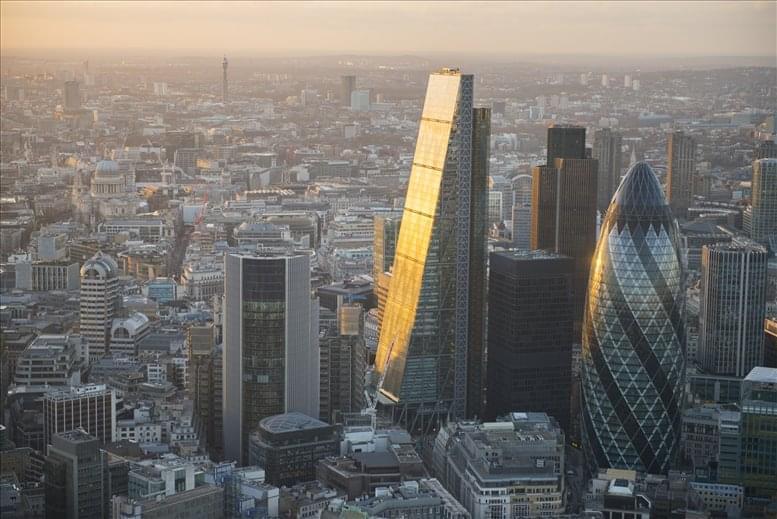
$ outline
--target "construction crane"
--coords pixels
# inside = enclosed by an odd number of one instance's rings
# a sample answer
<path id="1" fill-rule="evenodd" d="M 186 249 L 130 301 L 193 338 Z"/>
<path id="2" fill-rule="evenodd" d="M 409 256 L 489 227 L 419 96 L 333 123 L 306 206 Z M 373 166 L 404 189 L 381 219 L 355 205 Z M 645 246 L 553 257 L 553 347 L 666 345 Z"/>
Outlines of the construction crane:
<path id="1" fill-rule="evenodd" d="M 366 414 L 370 415 L 373 432 L 376 428 L 377 422 L 377 412 L 378 396 L 382 388 L 384 382 L 386 378 L 391 356 L 396 340 L 396 335 L 390 343 L 379 379 L 376 385 L 374 395 L 367 391 L 365 393 L 367 399 L 368 405 L 365 411 Z"/>

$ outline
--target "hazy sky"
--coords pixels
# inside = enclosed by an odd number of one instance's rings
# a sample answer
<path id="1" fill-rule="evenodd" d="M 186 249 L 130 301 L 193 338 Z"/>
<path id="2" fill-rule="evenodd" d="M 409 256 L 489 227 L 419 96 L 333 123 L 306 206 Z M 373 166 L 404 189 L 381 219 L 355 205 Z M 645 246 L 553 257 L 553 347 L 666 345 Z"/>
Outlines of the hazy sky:
<path id="1" fill-rule="evenodd" d="M 777 1 L 700 2 L 522 2 L 275 2 L 208 2 L 202 1 L 144 2 L 53 2 L 0 0 L 0 45 L 4 53 L 25 49 L 61 49 L 195 51 L 201 54 L 312 54 L 357 53 L 398 54 L 457 53 L 511 56 L 550 54 L 716 56 L 748 55 L 771 56 L 777 55 Z"/>

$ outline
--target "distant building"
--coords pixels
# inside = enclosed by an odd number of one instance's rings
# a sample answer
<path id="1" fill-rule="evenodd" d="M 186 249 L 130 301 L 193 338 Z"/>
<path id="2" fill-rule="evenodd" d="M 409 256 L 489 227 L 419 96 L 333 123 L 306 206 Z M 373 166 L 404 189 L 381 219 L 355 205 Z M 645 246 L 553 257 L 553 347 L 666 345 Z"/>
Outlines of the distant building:
<path id="1" fill-rule="evenodd" d="M 615 191 L 620 183 L 622 151 L 622 136 L 608 128 L 603 128 L 595 132 L 592 157 L 598 161 L 597 198 L 597 209 L 602 212 L 606 210 Z M 626 76 L 630 87 L 631 80 L 630 76 Z"/>
<path id="2" fill-rule="evenodd" d="M 753 164 L 752 201 L 752 212 L 751 239 L 767 245 L 774 250 L 777 246 L 777 158 L 757 159 Z"/>
<path id="3" fill-rule="evenodd" d="M 692 137 L 678 131 L 669 135 L 667 157 L 668 164 L 666 194 L 673 215 L 677 218 L 686 218 L 688 210 L 693 201 L 693 188 L 696 171 L 696 151 L 697 143 Z"/>
<path id="4" fill-rule="evenodd" d="M 15 267 L 15 287 L 19 289 L 37 291 L 76 290 L 80 287 L 80 265 L 76 262 L 61 261 L 63 262 L 16 262 Z"/>
<path id="5" fill-rule="evenodd" d="M 65 81 L 64 86 L 64 90 L 63 103 L 65 111 L 76 111 L 81 109 L 81 95 L 78 81 Z"/>
<path id="6" fill-rule="evenodd" d="M 288 486 L 315 479 L 315 469 L 317 460 L 336 455 L 339 451 L 339 440 L 335 427 L 300 413 L 293 412 L 265 418 L 260 421 L 258 427 L 249 440 L 249 464 L 264 467 L 268 483 L 278 486 Z"/>
<path id="7" fill-rule="evenodd" d="M 364 112 L 370 110 L 370 90 L 355 90 L 351 92 L 351 97 L 350 106 L 352 111 Z"/>
<path id="8" fill-rule="evenodd" d="M 572 303 L 573 259 L 544 251 L 522 251 L 518 252 L 495 252 L 491 254 L 489 264 L 488 375 L 487 416 L 492 419 L 517 409 L 547 413 L 558 421 L 564 430 L 569 431 L 572 375 L 573 312 Z"/>
<path id="9" fill-rule="evenodd" d="M 98 252 L 81 267 L 80 326 L 80 334 L 88 341 L 89 357 L 100 357 L 109 351 L 110 335 L 112 323 L 120 304 L 120 298 L 118 282 L 118 267 L 115 261 L 108 255 Z"/>
<path id="10" fill-rule="evenodd" d="M 451 519 L 469 519 L 472 515 L 435 479 L 421 479 L 417 481 L 407 481 L 396 487 L 384 487 L 376 490 L 374 495 L 366 497 L 340 505 L 333 506 L 321 517 L 332 518 L 365 518 L 377 517 L 415 519 L 440 518 Z"/>
<path id="11" fill-rule="evenodd" d="M 220 519 L 224 517 L 224 489 L 218 486 L 204 485 L 193 489 L 180 492 L 168 497 L 152 498 L 139 500 L 129 499 L 123 496 L 117 496 L 113 498 L 114 519 L 168 519 L 172 518 L 203 519 Z"/>
<path id="12" fill-rule="evenodd" d="M 341 103 L 346 106 L 351 106 L 352 94 L 356 87 L 356 76 L 352 75 L 345 75 L 341 77 Z"/>
<path id="13" fill-rule="evenodd" d="M 705 371 L 712 374 L 744 377 L 752 368 L 763 364 L 764 322 L 766 307 L 767 267 L 768 255 L 766 249 L 756 243 L 730 243 L 704 246 L 702 253 L 702 267 L 699 324 L 698 358 Z"/>
<path id="14" fill-rule="evenodd" d="M 450 422 L 441 429 L 435 441 L 433 452 L 433 466 L 436 475 L 445 488 L 465 507 L 473 519 L 485 519 L 497 516 L 525 517 L 556 516 L 563 514 L 565 507 L 564 433 L 558 426 L 557 422 L 543 413 L 529 413 L 515 412 L 496 422 Z"/>
<path id="15" fill-rule="evenodd" d="M 39 335 L 25 349 L 16 360 L 16 369 L 14 375 L 14 384 L 22 386 L 71 386 L 80 384 L 81 378 L 81 371 L 85 364 L 84 352 L 86 348 L 80 336 L 58 335 Z"/>
<path id="16" fill-rule="evenodd" d="M 111 353 L 117 353 L 132 356 L 137 355 L 139 345 L 150 333 L 149 319 L 146 315 L 139 313 L 133 313 L 130 317 L 114 319 L 111 326 L 110 345 L 110 349 Z"/>
<path id="17" fill-rule="evenodd" d="M 46 445 L 50 444 L 54 435 L 80 428 L 97 439 L 102 445 L 116 440 L 116 399 L 115 390 L 103 384 L 94 385 L 76 386 L 46 393 L 43 400 L 44 432 L 44 441 Z"/>

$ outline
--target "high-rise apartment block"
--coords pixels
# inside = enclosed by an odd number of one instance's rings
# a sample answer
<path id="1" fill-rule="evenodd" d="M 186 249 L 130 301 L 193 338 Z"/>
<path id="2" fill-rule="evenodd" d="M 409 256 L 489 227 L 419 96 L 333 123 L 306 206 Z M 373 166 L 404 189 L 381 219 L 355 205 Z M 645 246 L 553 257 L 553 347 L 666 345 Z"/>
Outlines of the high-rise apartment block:
<path id="1" fill-rule="evenodd" d="M 608 128 L 603 128 L 595 132 L 592 156 L 598 161 L 597 198 L 597 207 L 600 212 L 606 211 L 611 199 L 620 182 L 622 151 L 622 136 Z"/>
<path id="2" fill-rule="evenodd" d="M 548 164 L 533 168 L 532 195 L 532 215 L 531 248 L 548 250 L 571 257 L 575 263 L 575 272 L 573 282 L 573 292 L 576 329 L 580 328 L 582 319 L 591 261 L 596 241 L 596 210 L 598 165 L 596 160 L 588 157 L 585 145 L 585 129 L 577 127 L 556 126 L 548 128 Z"/>
<path id="3" fill-rule="evenodd" d="M 382 378 L 381 397 L 394 405 L 395 417 L 412 429 L 425 430 L 447 416 L 460 417 L 479 414 L 483 399 L 486 195 L 490 124 L 490 110 L 473 107 L 473 76 L 461 74 L 458 69 L 444 69 L 430 75 L 419 131 L 381 327 L 376 363 L 377 376 Z"/>
<path id="4" fill-rule="evenodd" d="M 754 367 L 763 365 L 764 324 L 766 304 L 768 254 L 765 248 L 752 242 L 747 243 L 742 240 L 736 240 L 731 243 L 704 246 L 702 252 L 702 263 L 698 350 L 697 357 L 705 371 L 710 374 L 743 377 Z"/>
<path id="5" fill-rule="evenodd" d="M 666 193 L 672 213 L 679 218 L 686 218 L 688 210 L 693 201 L 693 189 L 696 164 L 696 151 L 697 143 L 692 137 L 678 131 L 669 135 L 668 141 L 667 162 L 668 167 L 666 185 Z"/>
<path id="6" fill-rule="evenodd" d="M 753 164 L 752 197 L 752 211 L 751 238 L 761 243 L 766 244 L 773 249 L 777 248 L 777 158 L 757 159 Z"/>
<path id="7" fill-rule="evenodd" d="M 264 417 L 295 411 L 312 416 L 318 416 L 319 405 L 318 304 L 311 296 L 309 255 L 283 252 L 269 252 L 265 255 L 228 255 L 225 260 L 225 284 L 223 382 L 224 455 L 226 460 L 234 460 L 243 464 L 247 463 L 249 434 Z"/>
<path id="8" fill-rule="evenodd" d="M 545 412 L 556 419 L 566 431 L 570 421 L 571 375 L 573 332 L 572 283 L 574 263 L 571 258 L 543 251 L 516 251 L 512 252 L 495 252 L 490 255 L 489 290 L 487 405 L 487 416 L 492 419 L 518 409 L 526 411 Z"/>
<path id="9" fill-rule="evenodd" d="M 93 358 L 101 356 L 109 352 L 109 348 L 112 324 L 120 305 L 120 297 L 118 279 L 118 264 L 108 255 L 98 252 L 89 260 L 85 262 L 81 269 L 80 312 L 80 332 L 82 336 L 88 343 L 89 356 Z"/>
<path id="10" fill-rule="evenodd" d="M 620 468 L 666 474 L 674 458 L 680 441 L 685 368 L 684 273 L 676 222 L 666 202 L 658 179 L 647 164 L 639 162 L 632 166 L 614 196 L 603 223 L 590 280 L 583 333 L 582 364 L 582 406 L 584 439 L 592 465 L 602 468 Z"/>

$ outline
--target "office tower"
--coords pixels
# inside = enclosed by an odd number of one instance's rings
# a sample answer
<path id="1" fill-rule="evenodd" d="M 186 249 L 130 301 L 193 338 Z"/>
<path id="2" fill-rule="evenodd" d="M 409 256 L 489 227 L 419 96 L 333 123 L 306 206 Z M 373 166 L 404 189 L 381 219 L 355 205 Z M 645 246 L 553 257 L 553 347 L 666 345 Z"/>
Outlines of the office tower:
<path id="1" fill-rule="evenodd" d="M 228 100 L 228 61 L 225 55 L 222 62 L 222 67 L 223 71 L 222 76 L 222 102 L 227 104 Z"/>
<path id="2" fill-rule="evenodd" d="M 621 156 L 622 136 L 608 128 L 603 128 L 595 132 L 593 151 L 593 158 L 598 159 L 597 198 L 597 207 L 600 212 L 605 211 L 609 205 L 611 199 L 620 182 L 621 166 Z"/>
<path id="3" fill-rule="evenodd" d="M 351 100 L 350 104 L 351 110 L 356 111 L 370 111 L 370 90 L 362 89 L 360 90 L 353 90 L 351 93 Z"/>
<path id="4" fill-rule="evenodd" d="M 118 281 L 118 267 L 115 261 L 109 256 L 98 251 L 92 258 L 85 262 L 81 269 L 80 310 L 80 333 L 88 343 L 89 356 L 93 358 L 108 353 L 112 323 L 120 305 L 120 297 Z"/>
<path id="5" fill-rule="evenodd" d="M 680 437 L 685 361 L 684 306 L 684 276 L 677 227 L 655 174 L 647 164 L 639 162 L 630 168 L 614 196 L 603 223 L 593 262 L 583 332 L 582 365 L 582 406 L 584 438 L 590 463 L 595 467 L 640 470 L 652 473 L 666 473 L 676 453 Z"/>
<path id="6" fill-rule="evenodd" d="M 488 379 L 487 416 L 492 419 L 516 410 L 546 412 L 557 420 L 565 431 L 569 431 L 570 411 L 573 328 L 572 285 L 574 263 L 571 258 L 540 250 L 533 251 L 495 252 L 490 254 L 488 304 Z"/>
<path id="7" fill-rule="evenodd" d="M 223 390 L 224 454 L 226 460 L 235 460 L 242 465 L 248 461 L 248 435 L 264 417 L 296 410 L 315 417 L 319 411 L 318 303 L 311 299 L 310 274 L 310 260 L 308 254 L 278 253 L 261 255 L 227 255 L 225 263 Z"/>
<path id="8" fill-rule="evenodd" d="M 586 158 L 585 137 L 586 128 L 580 127 L 559 125 L 555 125 L 548 128 L 547 135 L 547 150 L 546 165 L 553 166 L 556 158 L 569 159 L 579 159 Z"/>
<path id="9" fill-rule="evenodd" d="M 264 418 L 258 423 L 250 438 L 250 464 L 261 467 L 266 471 L 266 482 L 278 486 L 290 486 L 315 479 L 315 470 L 318 460 L 331 456 L 337 456 L 340 451 L 338 432 L 336 427 L 301 413 L 293 412 Z"/>
<path id="10" fill-rule="evenodd" d="M 64 84 L 64 107 L 65 111 L 78 111 L 81 107 L 81 101 L 79 83 L 76 81 L 66 81 Z"/>
<path id="11" fill-rule="evenodd" d="M 693 187 L 696 164 L 696 140 L 680 131 L 677 131 L 669 135 L 668 141 L 667 162 L 668 167 L 667 174 L 667 197 L 673 214 L 679 218 L 687 218 L 687 212 L 693 201 Z"/>
<path id="12" fill-rule="evenodd" d="M 115 390 L 108 387 L 104 384 L 83 385 L 46 393 L 43 398 L 44 444 L 48 445 L 55 434 L 80 428 L 97 439 L 102 445 L 116 440 L 115 426 L 116 422 L 116 401 Z"/>
<path id="13" fill-rule="evenodd" d="M 533 168 L 532 193 L 532 213 L 531 248 L 550 250 L 573 258 L 575 262 L 575 273 L 573 281 L 573 296 L 576 330 L 581 329 L 591 259 L 596 241 L 596 211 L 598 166 L 596 160 L 588 157 L 585 145 L 585 129 L 577 127 L 555 126 L 548 129 L 548 164 Z"/>
<path id="14" fill-rule="evenodd" d="M 762 246 L 742 240 L 732 242 L 703 246 L 699 321 L 698 358 L 706 373 L 744 377 L 753 367 L 762 365 L 763 360 L 764 324 L 766 300 L 768 253 Z"/>
<path id="15" fill-rule="evenodd" d="M 486 193 L 490 124 L 490 110 L 481 108 L 472 110 L 473 76 L 461 74 L 457 69 L 443 69 L 430 75 L 419 131 L 380 334 L 376 363 L 377 376 L 383 379 L 381 397 L 393 403 L 396 419 L 412 429 L 425 430 L 447 415 L 458 417 L 479 414 L 483 399 L 483 365 L 484 343 Z"/>
<path id="16" fill-rule="evenodd" d="M 753 164 L 752 197 L 752 213 L 751 238 L 761 243 L 769 245 L 774 250 L 777 246 L 777 158 L 757 159 Z"/>
<path id="17" fill-rule="evenodd" d="M 104 466 L 98 439 L 80 430 L 73 430 L 56 434 L 52 438 L 52 443 L 48 448 L 44 469 L 46 518 L 59 519 L 101 519 L 105 515 L 104 474 Z"/>
<path id="18" fill-rule="evenodd" d="M 351 93 L 355 90 L 356 86 L 356 76 L 352 75 L 345 75 L 341 77 L 341 101 L 342 105 L 347 106 L 351 106 Z"/>
<path id="19" fill-rule="evenodd" d="M 364 408 L 364 386 L 367 362 L 364 339 L 362 307 L 355 303 L 344 303 L 338 310 L 338 327 L 329 328 L 320 334 L 320 381 L 321 385 L 319 418 L 330 423 L 339 423 L 344 413 L 358 413 Z"/>
<path id="20" fill-rule="evenodd" d="M 738 484 L 745 487 L 745 513 L 749 516 L 762 513 L 765 507 L 777 494 L 777 442 L 774 435 L 777 430 L 777 368 L 754 367 L 745 378 L 742 385 L 741 412 L 741 448 Z"/>
<path id="21" fill-rule="evenodd" d="M 194 408 L 194 413 L 199 435 L 204 442 L 212 458 L 222 459 L 223 439 L 223 347 L 215 345 L 215 327 L 212 323 L 208 325 L 190 327 L 188 336 L 189 354 L 188 376 L 190 393 Z"/>

